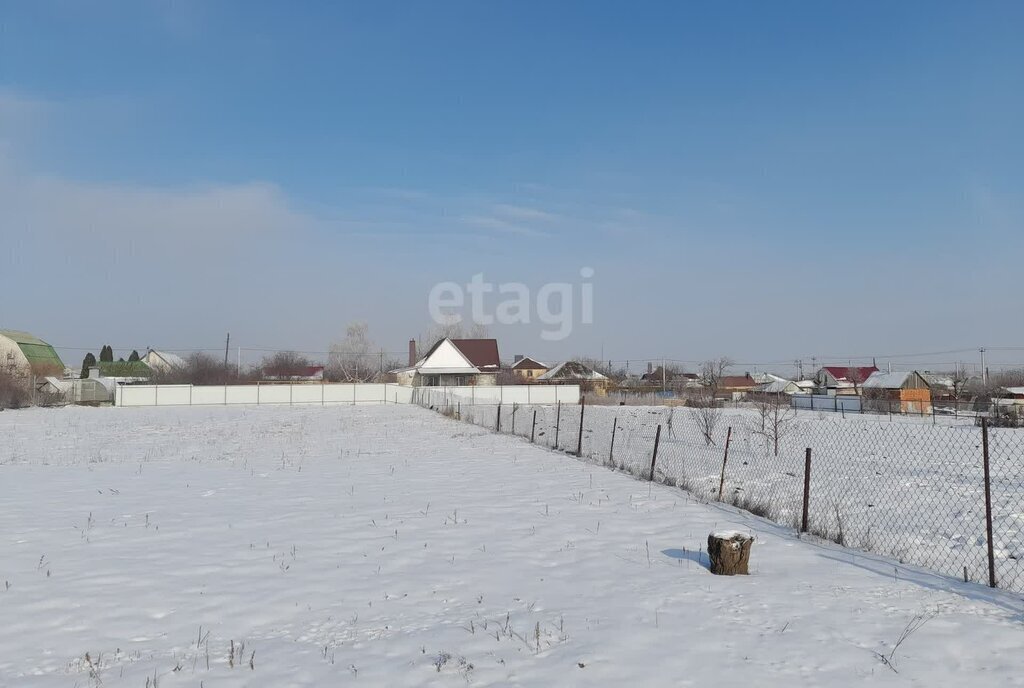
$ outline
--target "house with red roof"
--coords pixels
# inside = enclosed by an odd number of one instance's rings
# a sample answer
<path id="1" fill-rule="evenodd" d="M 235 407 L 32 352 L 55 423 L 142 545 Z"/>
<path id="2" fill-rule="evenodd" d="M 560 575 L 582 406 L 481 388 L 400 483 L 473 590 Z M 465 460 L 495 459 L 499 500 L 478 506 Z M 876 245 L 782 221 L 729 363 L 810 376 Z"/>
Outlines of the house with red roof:
<path id="1" fill-rule="evenodd" d="M 815 393 L 831 395 L 860 395 L 862 385 L 873 373 L 878 372 L 878 367 L 873 366 L 823 366 L 815 376 Z"/>
<path id="2" fill-rule="evenodd" d="M 414 342 L 410 342 L 410 360 L 416 360 L 407 367 L 393 371 L 399 384 L 414 386 L 465 386 L 469 385 L 492 386 L 496 384 L 500 363 L 497 341 L 493 339 L 457 339 L 445 338 L 437 342 L 421 357 L 416 359 Z"/>

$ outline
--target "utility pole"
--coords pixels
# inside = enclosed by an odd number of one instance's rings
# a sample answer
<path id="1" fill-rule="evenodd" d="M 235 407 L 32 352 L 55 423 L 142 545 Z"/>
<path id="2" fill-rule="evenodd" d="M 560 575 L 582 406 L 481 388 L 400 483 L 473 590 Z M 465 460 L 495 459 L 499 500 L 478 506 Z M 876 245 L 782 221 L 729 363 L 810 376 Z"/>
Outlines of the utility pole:
<path id="1" fill-rule="evenodd" d="M 981 357 L 982 379 L 984 387 L 988 385 L 988 372 L 986 364 L 986 357 L 985 359 L 986 348 L 982 346 L 979 350 Z"/>
<path id="2" fill-rule="evenodd" d="M 666 367 L 665 360 L 663 357 L 661 366 L 662 372 L 662 388 L 663 394 L 667 390 L 666 382 Z"/>
<path id="3" fill-rule="evenodd" d="M 226 371 L 228 364 L 228 360 L 230 341 L 230 334 L 228 331 L 227 335 L 225 348 L 224 365 Z"/>
<path id="4" fill-rule="evenodd" d="M 240 377 L 240 346 L 237 349 L 237 375 Z"/>

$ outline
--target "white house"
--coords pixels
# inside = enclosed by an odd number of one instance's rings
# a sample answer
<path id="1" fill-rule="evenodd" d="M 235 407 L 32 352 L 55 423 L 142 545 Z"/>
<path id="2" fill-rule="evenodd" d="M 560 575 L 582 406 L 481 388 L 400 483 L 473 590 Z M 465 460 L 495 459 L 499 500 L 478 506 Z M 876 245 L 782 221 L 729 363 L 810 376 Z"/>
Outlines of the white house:
<path id="1" fill-rule="evenodd" d="M 757 385 L 753 391 L 758 394 L 775 395 L 786 395 L 790 396 L 798 394 L 805 394 L 804 390 L 795 382 L 781 378 Z"/>
<path id="2" fill-rule="evenodd" d="M 500 363 L 496 339 L 453 339 L 445 338 L 434 344 L 424 356 L 408 367 L 391 371 L 396 377 L 399 384 L 414 386 L 434 386 L 495 385 Z"/>

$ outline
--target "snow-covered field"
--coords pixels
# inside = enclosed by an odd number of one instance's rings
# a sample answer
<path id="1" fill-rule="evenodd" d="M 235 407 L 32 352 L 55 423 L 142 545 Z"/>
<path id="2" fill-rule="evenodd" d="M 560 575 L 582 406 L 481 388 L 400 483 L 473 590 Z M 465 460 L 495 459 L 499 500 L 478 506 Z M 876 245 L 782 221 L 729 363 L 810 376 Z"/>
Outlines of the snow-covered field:
<path id="1" fill-rule="evenodd" d="M 643 477 L 649 475 L 657 425 L 662 425 L 655 477 L 683 486 L 704 499 L 718 498 L 727 431 L 732 430 L 723 494 L 724 500 L 759 505 L 781 524 L 798 525 L 802 509 L 805 449 L 812 447 L 810 518 L 812 529 L 849 546 L 886 555 L 950 575 L 981 582 L 988 580 L 982 445 L 982 431 L 970 419 L 901 417 L 803 412 L 787 420 L 778 455 L 761 433 L 759 415 L 751 409 L 725 409 L 708 445 L 688 408 L 595 406 L 585 409 L 581 452 L 590 462 L 609 463 Z M 1024 430 L 995 428 L 990 431 L 994 548 L 999 586 L 1024 593 Z M 575 453 L 579 442 L 580 407 L 517 407 L 515 434 L 527 437 L 533 432 L 537 443 L 554 447 L 559 413 L 558 448 Z M 463 409 L 463 419 L 490 428 L 497 426 L 497 407 L 477 406 Z M 502 432 L 512 432 L 512 407 L 503 408 Z"/>
<path id="2" fill-rule="evenodd" d="M 367 686 L 474 685 L 571 686 L 1024 685 L 1024 604 L 1018 596 L 971 585 L 814 540 L 800 541 L 790 531 L 726 506 L 699 503 L 677 488 L 649 483 L 412 406 L 25 410 L 0 416 L 0 686 Z M 756 535 L 750 577 L 712 577 L 702 551 L 709 531 L 730 527 Z M 914 618 L 925 623 L 894 650 L 894 645 Z"/>

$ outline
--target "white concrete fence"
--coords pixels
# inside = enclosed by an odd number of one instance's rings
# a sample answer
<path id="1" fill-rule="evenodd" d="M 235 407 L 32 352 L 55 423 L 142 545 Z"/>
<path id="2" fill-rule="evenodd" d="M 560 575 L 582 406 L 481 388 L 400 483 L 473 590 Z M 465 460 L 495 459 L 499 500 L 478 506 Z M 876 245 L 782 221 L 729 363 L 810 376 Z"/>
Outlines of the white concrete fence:
<path id="1" fill-rule="evenodd" d="M 578 385 L 528 385 L 440 387 L 416 388 L 388 383 L 314 383 L 276 384 L 242 385 L 118 385 L 115 395 L 115 405 L 125 407 L 176 406 L 271 405 L 323 405 L 409 404 L 415 403 L 421 390 L 429 390 L 432 394 L 451 395 L 470 405 L 579 403 L 580 389 Z"/>

